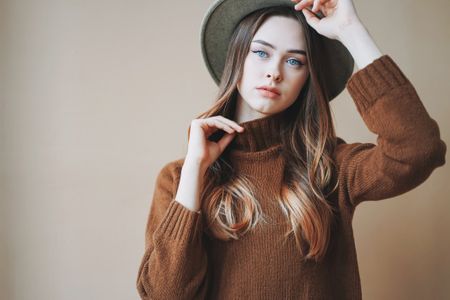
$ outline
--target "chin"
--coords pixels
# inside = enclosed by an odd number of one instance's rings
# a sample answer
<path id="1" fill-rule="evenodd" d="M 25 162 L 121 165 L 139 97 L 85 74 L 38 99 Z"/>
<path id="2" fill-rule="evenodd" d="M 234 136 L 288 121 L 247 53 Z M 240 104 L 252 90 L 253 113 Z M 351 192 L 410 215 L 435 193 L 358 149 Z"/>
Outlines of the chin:
<path id="1" fill-rule="evenodd" d="M 255 99 L 250 107 L 254 110 L 264 114 L 273 114 L 277 112 L 282 110 L 280 103 L 274 103 L 269 99 Z"/>
<path id="2" fill-rule="evenodd" d="M 252 107 L 252 109 L 260 114 L 268 116 L 274 114 L 278 112 L 279 110 L 273 107 Z"/>

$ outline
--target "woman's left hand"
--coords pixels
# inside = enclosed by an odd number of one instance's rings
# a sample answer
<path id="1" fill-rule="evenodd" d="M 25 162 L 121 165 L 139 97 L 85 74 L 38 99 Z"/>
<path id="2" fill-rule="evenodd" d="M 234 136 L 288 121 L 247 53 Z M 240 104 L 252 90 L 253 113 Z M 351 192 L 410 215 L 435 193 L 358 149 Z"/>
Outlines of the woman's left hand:
<path id="1" fill-rule="evenodd" d="M 297 10 L 301 10 L 305 17 L 308 24 L 320 34 L 329 38 L 339 40 L 342 33 L 348 28 L 353 25 L 357 25 L 361 23 L 356 13 L 352 0 L 290 0 L 293 2 L 299 2 L 293 8 Z M 320 12 L 324 16 L 320 18 L 314 14 Z M 312 9 L 308 8 L 312 5 Z"/>

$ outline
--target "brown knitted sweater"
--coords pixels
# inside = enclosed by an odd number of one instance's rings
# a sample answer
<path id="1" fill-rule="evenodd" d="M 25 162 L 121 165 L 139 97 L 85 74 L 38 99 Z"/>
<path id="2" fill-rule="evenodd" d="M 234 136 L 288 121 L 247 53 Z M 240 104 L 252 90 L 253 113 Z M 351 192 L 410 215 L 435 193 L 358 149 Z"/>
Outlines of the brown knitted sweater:
<path id="1" fill-rule="evenodd" d="M 362 294 L 352 227 L 352 219 L 355 208 L 361 201 L 390 198 L 411 190 L 426 180 L 434 169 L 445 164 L 446 145 L 441 139 L 438 125 L 428 114 L 414 88 L 390 56 L 384 54 L 370 64 L 354 73 L 347 83 L 347 88 L 358 110 L 369 130 L 378 135 L 376 143 L 347 143 L 339 137 L 335 155 L 339 173 L 339 188 L 330 200 L 338 207 L 338 213 L 325 259 L 321 263 L 302 262 L 293 238 L 286 243 L 281 242 L 287 227 L 281 225 L 284 220 L 281 211 L 270 205 L 271 195 L 281 187 L 285 162 L 281 154 L 282 147 L 278 132 L 283 113 L 241 123 L 245 131 L 237 135 L 229 146 L 233 161 L 240 172 L 251 175 L 257 188 L 256 194 L 264 213 L 277 222 L 259 227 L 239 240 L 226 242 L 208 238 L 203 230 L 203 215 L 189 210 L 173 199 L 176 193 L 184 158 L 167 163 L 161 170 L 157 178 L 145 233 L 145 251 L 138 271 L 137 288 L 141 299 L 362 299 Z"/>

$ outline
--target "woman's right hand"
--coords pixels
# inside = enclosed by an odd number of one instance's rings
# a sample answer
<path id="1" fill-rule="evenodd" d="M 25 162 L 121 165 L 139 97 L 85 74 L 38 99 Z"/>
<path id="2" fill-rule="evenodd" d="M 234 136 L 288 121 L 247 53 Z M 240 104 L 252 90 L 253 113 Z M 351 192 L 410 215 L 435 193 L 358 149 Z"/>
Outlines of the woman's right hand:
<path id="1" fill-rule="evenodd" d="M 188 150 L 185 161 L 194 163 L 205 170 L 218 158 L 235 136 L 237 132 L 242 133 L 245 129 L 234 121 L 221 116 L 212 116 L 212 117 L 196 119 L 192 120 L 190 129 L 188 146 Z M 208 137 L 219 129 L 221 129 L 226 132 L 221 139 L 216 142 L 208 140 Z"/>

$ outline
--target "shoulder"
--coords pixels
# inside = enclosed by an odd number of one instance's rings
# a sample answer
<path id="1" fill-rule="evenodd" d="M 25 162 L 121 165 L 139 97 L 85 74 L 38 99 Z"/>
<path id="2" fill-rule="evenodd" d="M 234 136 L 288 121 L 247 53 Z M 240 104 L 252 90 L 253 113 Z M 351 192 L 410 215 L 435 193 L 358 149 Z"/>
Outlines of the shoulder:
<path id="1" fill-rule="evenodd" d="M 166 173 L 168 174 L 177 173 L 182 170 L 181 169 L 184 163 L 185 158 L 178 158 L 164 163 L 160 171 L 160 173 Z"/>
<path id="2" fill-rule="evenodd" d="M 179 179 L 181 175 L 181 170 L 184 163 L 185 158 L 179 158 L 167 162 L 162 165 L 164 166 L 161 167 L 157 176 L 157 184 L 159 185 L 163 185 L 169 187 L 170 185 L 171 189 L 174 189 L 178 185 Z"/>

